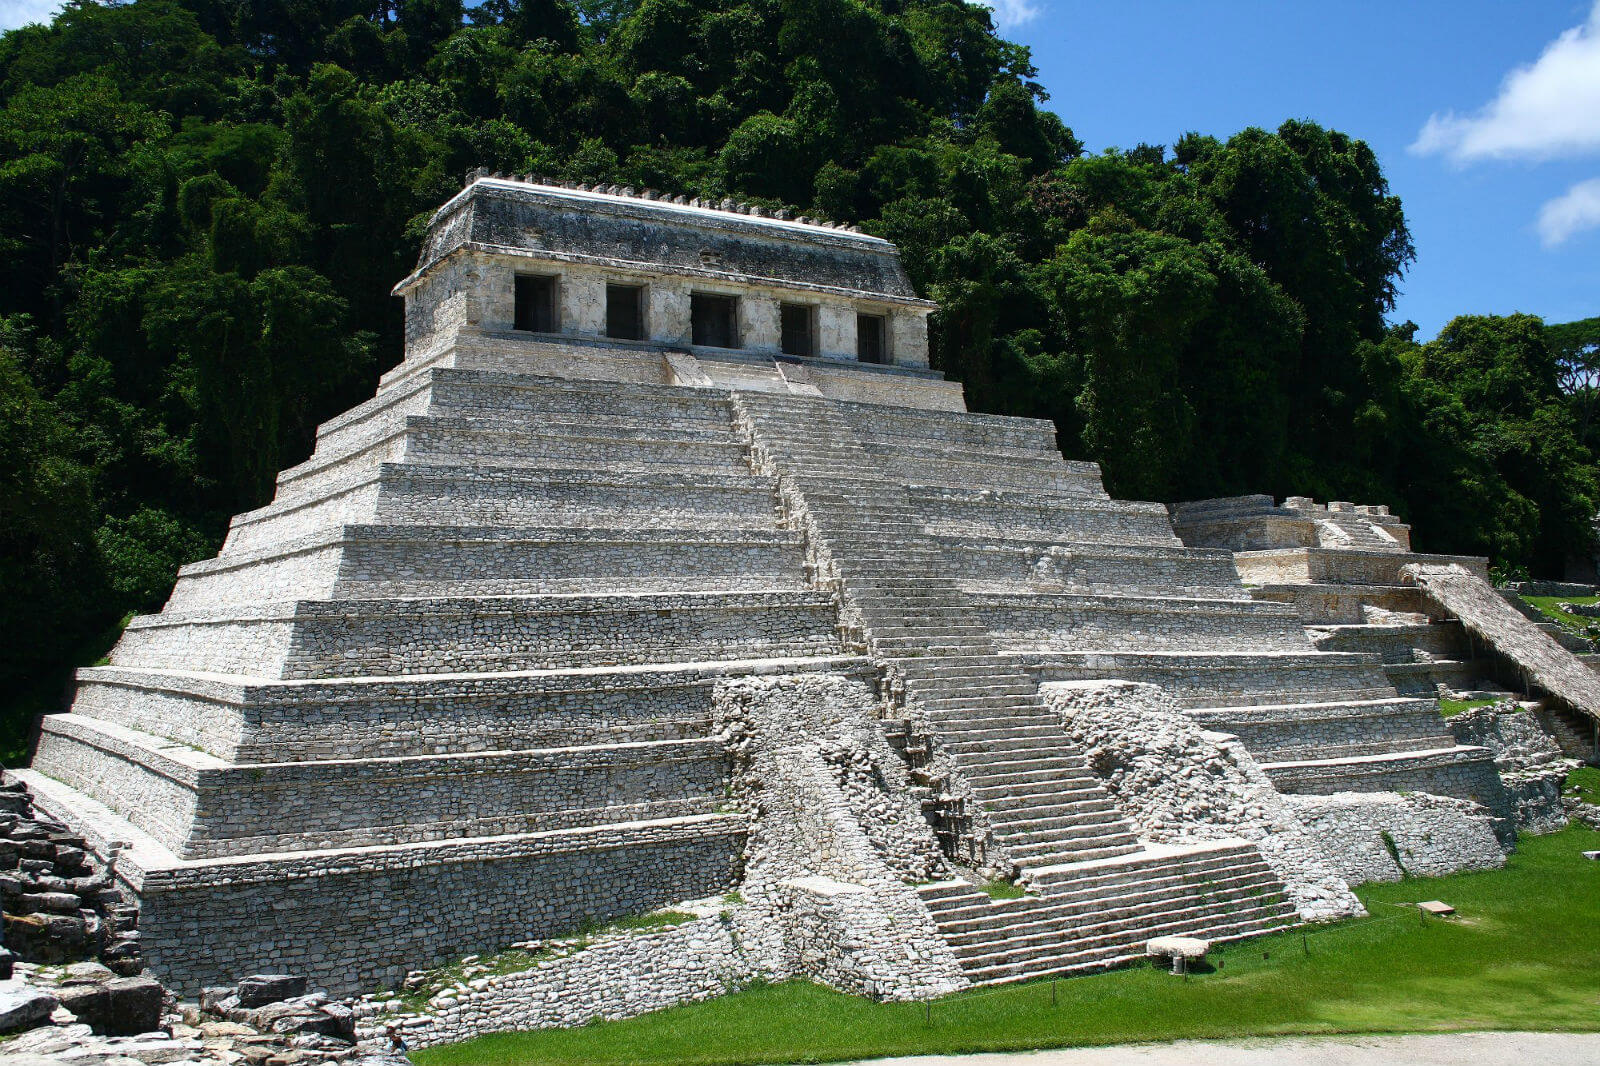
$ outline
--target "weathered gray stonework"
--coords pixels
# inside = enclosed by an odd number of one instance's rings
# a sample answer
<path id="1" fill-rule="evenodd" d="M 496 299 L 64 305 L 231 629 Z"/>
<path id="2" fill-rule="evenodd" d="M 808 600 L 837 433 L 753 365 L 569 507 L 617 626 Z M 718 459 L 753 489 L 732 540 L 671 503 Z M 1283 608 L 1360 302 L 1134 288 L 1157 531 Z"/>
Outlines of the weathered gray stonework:
<path id="1" fill-rule="evenodd" d="M 1252 598 L 1225 549 L 1184 545 L 1162 505 L 1111 500 L 1094 465 L 1062 458 L 1049 422 L 966 413 L 959 387 L 926 367 L 925 314 L 888 243 L 834 227 L 643 195 L 484 178 L 441 211 L 406 295 L 408 351 L 370 400 L 322 425 L 314 454 L 280 475 L 274 500 L 234 519 L 219 557 L 185 566 L 163 613 L 134 621 L 105 666 L 82 670 L 72 711 L 47 719 L 27 781 L 42 807 L 79 831 L 141 902 L 145 958 L 180 992 L 262 971 L 302 972 L 332 992 L 369 991 L 460 959 L 691 901 L 697 918 L 669 930 L 599 935 L 582 950 L 434 998 L 417 1040 L 434 1043 L 496 1028 L 578 1023 L 705 997 L 752 978 L 809 977 L 855 993 L 897 999 L 1132 962 L 1161 934 L 1237 939 L 1354 911 L 1349 889 L 1286 810 L 1281 793 L 1416 788 L 1469 796 L 1499 785 L 1489 753 L 1448 736 L 1428 701 L 1398 695 L 1377 656 L 1315 647 L 1293 604 Z M 737 346 L 693 344 L 689 309 L 694 292 L 737 297 Z M 1309 526 L 1396 541 L 1403 528 L 1379 511 L 1328 507 Z M 607 337 L 606 285 L 642 285 L 643 336 Z M 1151 696 L 1139 714 L 1119 717 L 1115 699 L 1065 716 L 1051 684 Z M 799 301 L 815 314 L 811 354 L 778 352 L 778 304 Z M 518 273 L 553 278 L 538 329 L 515 328 Z M 857 314 L 883 318 L 885 363 L 858 361 Z M 1473 808 L 1447 807 L 1463 847 L 1480 846 Z M 1094 760 L 1125 751 L 1136 773 L 1101 775 Z M 986 878 L 1012 880 L 1021 896 L 990 898 Z"/>
<path id="2" fill-rule="evenodd" d="M 1493 869 L 1505 865 L 1505 852 L 1497 839 L 1493 825 L 1481 807 L 1468 802 L 1435 795 L 1369 792 L 1285 796 L 1286 801 L 1323 845 L 1334 866 L 1351 883 L 1400 880 L 1405 876 L 1435 876 L 1463 871 Z"/>

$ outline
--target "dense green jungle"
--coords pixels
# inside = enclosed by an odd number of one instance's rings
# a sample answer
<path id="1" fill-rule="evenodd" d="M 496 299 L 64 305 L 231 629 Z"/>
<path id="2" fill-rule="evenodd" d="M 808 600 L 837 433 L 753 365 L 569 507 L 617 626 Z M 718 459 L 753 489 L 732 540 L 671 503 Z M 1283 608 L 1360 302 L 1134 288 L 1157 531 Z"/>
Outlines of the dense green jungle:
<path id="1" fill-rule="evenodd" d="M 1559 574 L 1567 558 L 1590 555 L 1600 488 L 1596 379 L 1600 318 L 1571 323 L 1463 314 L 1430 341 L 1390 316 L 1414 250 L 1402 207 L 1365 142 L 1309 121 L 1087 155 L 1067 123 L 1080 103 L 1050 100 L 1025 49 L 997 36 L 988 10 L 953 0 L 488 0 L 467 8 L 458 0 L 75 0 L 53 21 L 0 35 L 0 720 L 6 751 L 17 752 L 34 714 L 61 702 L 71 666 L 103 655 L 127 614 L 160 608 L 179 564 L 214 553 L 231 515 L 269 500 L 275 472 L 309 454 L 316 423 L 370 396 L 377 374 L 401 357 L 401 311 L 389 288 L 412 268 L 427 216 L 476 167 L 759 202 L 852 223 L 899 243 L 917 288 L 941 306 L 933 321 L 934 364 L 965 384 L 972 409 L 1054 419 L 1066 454 L 1100 461 L 1114 495 L 1163 501 L 1252 492 L 1391 503 L 1427 550 L 1488 554 L 1502 573 Z"/>

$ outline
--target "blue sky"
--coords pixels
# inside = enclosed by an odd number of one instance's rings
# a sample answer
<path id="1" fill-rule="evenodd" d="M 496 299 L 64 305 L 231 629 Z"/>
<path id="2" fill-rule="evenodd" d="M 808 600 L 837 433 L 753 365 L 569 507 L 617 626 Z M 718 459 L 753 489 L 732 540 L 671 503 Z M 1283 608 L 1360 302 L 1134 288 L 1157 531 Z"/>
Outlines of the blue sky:
<path id="1" fill-rule="evenodd" d="M 1393 318 L 1418 322 L 1426 339 L 1456 314 L 1530 312 L 1558 322 L 1600 314 L 1600 0 L 1410 0 L 1342 3 L 1145 0 L 995 0 L 1004 35 L 1030 46 L 1054 108 L 1091 150 L 1172 141 L 1189 129 L 1224 137 L 1250 125 L 1273 128 L 1286 118 L 1309 118 L 1366 140 L 1377 151 L 1394 191 L 1402 198 L 1418 252 Z"/>
<path id="2" fill-rule="evenodd" d="M 1356 0 L 1320 4 L 1305 0 L 992 0 L 1004 34 L 1030 46 L 1054 107 L 1091 149 L 1171 142 L 1189 129 L 1224 137 L 1251 124 L 1272 128 L 1287 118 L 1310 118 L 1364 139 L 1375 148 L 1407 212 L 1418 252 L 1394 318 L 1415 320 L 1428 338 L 1455 314 L 1530 312 L 1558 322 L 1600 314 L 1600 0 Z M 0 0 L 0 29 L 48 17 L 60 0 Z"/>

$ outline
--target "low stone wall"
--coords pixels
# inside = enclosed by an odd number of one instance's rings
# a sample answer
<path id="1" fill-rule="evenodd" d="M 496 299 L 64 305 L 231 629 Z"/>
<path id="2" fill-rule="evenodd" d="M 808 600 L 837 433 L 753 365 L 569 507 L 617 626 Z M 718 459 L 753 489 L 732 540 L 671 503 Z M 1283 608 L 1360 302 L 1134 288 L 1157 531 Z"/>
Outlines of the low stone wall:
<path id="1" fill-rule="evenodd" d="M 1343 793 L 1321 796 L 1290 795 L 1283 798 L 1321 843 L 1334 865 L 1350 883 L 1400 880 L 1404 875 L 1435 876 L 1465 871 L 1499 868 L 1505 864 L 1505 852 L 1497 840 L 1490 818 L 1477 805 L 1461 800 L 1421 793 Z"/>
<path id="2" fill-rule="evenodd" d="M 549 839 L 550 851 L 532 854 L 512 840 L 495 849 L 442 846 L 429 850 L 314 857 L 265 865 L 256 877 L 240 877 L 226 865 L 147 877 L 141 891 L 141 927 L 148 963 L 167 985 L 184 994 L 255 971 L 304 974 L 337 995 L 397 985 L 416 966 L 448 961 L 472 950 L 491 951 L 517 941 L 566 933 L 591 920 L 600 921 L 726 890 L 737 882 L 743 840 L 724 822 L 697 836 L 655 834 L 644 828 L 610 832 L 610 845 L 584 848 L 581 835 L 563 848 L 558 834 Z"/>
<path id="3" fill-rule="evenodd" d="M 1511 703 L 1468 709 L 1446 721 L 1451 732 L 1462 744 L 1473 744 L 1490 749 L 1512 802 L 1518 830 L 1538 834 L 1556 831 L 1568 825 L 1569 817 L 1562 803 L 1562 789 L 1568 773 L 1579 763 L 1565 757 L 1554 738 L 1545 732 L 1535 714 L 1517 709 Z"/>
<path id="4" fill-rule="evenodd" d="M 434 999 L 445 1004 L 402 1022 L 407 1043 L 415 1049 L 462 1041 L 485 1033 L 581 1025 L 592 1020 L 615 1020 L 724 994 L 757 977 L 778 978 L 761 943 L 747 944 L 740 927 L 749 924 L 730 909 L 722 915 L 707 917 L 657 932 L 623 932 L 602 936 L 574 954 L 541 962 L 522 972 L 473 978 L 464 988 Z M 361 1035 L 379 1042 L 389 1015 L 374 1011 L 364 1019 Z"/>
<path id="5" fill-rule="evenodd" d="M 1363 914 L 1365 909 L 1325 857 L 1319 840 L 1307 833 L 1242 745 L 1220 734 L 1205 732 L 1188 720 L 1157 686 L 1119 681 L 1041 684 L 1040 694 L 1061 716 L 1066 733 L 1084 752 L 1089 768 L 1098 776 L 1141 839 L 1165 843 L 1192 843 L 1210 840 L 1241 839 L 1252 841 L 1284 885 L 1288 896 L 1304 920 L 1328 920 Z"/>

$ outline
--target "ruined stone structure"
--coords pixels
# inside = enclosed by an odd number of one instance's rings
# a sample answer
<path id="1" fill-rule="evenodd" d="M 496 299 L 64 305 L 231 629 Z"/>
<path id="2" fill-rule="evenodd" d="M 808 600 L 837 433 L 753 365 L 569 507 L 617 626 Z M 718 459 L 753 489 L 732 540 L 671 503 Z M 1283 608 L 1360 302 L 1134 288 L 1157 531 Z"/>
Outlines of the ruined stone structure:
<path id="1" fill-rule="evenodd" d="M 1049 422 L 966 413 L 960 387 L 927 367 L 925 315 L 890 244 L 856 232 L 740 206 L 478 175 L 434 216 L 417 272 L 396 287 L 406 302 L 407 354 L 369 401 L 321 426 L 313 456 L 281 474 L 273 501 L 235 519 L 219 557 L 185 567 L 163 613 L 133 621 L 106 666 L 82 670 L 72 711 L 47 719 L 27 782 L 40 806 L 79 830 L 141 902 L 145 958 L 182 992 L 258 970 L 301 972 L 334 992 L 396 985 L 409 970 L 685 900 L 739 896 L 686 930 L 595 956 L 650 976 L 638 1010 L 751 976 L 807 975 L 855 992 L 897 998 L 1131 961 L 1159 934 L 1239 938 L 1360 908 L 1305 835 L 1264 845 L 1291 809 L 1270 794 L 1412 789 L 1493 804 L 1489 755 L 1444 735 L 1429 701 L 1397 694 L 1374 653 L 1316 647 L 1292 604 L 1252 598 L 1227 546 L 1185 546 L 1161 505 L 1111 500 L 1094 465 L 1062 459 Z M 1237 767 L 1228 778 L 1263 801 L 1217 800 L 1217 820 L 1195 833 L 1145 816 L 1169 808 L 1132 794 L 1106 704 L 1125 690 L 1158 695 L 1161 741 Z M 590 993 L 570 1010 L 442 1001 L 450 1031 L 617 1013 Z M 638 955 L 655 941 L 707 958 L 658 976 Z M 979 887 L 993 877 L 1027 890 L 996 900 Z"/>

